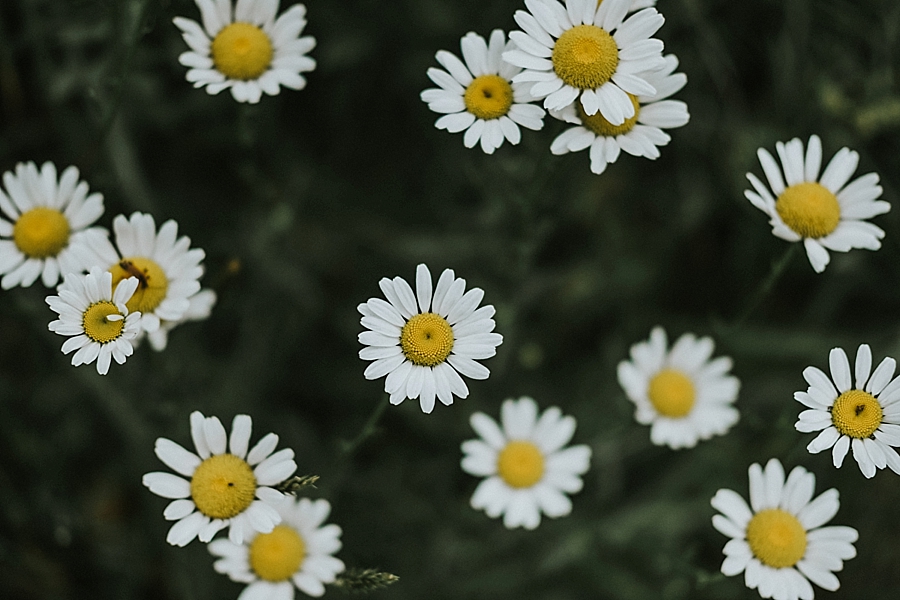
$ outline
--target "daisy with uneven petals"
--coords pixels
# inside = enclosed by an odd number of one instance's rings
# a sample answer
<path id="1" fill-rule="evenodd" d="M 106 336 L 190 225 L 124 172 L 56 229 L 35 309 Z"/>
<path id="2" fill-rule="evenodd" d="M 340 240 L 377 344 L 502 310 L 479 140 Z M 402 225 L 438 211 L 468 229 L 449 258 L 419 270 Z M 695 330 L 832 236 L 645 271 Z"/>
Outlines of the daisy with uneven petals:
<path id="1" fill-rule="evenodd" d="M 234 581 L 249 584 L 239 596 L 240 600 L 294 600 L 294 587 L 309 596 L 320 597 L 326 592 L 324 585 L 335 581 L 336 575 L 345 569 L 344 562 L 331 555 L 341 549 L 341 528 L 335 524 L 322 525 L 332 509 L 326 500 L 296 499 L 289 497 L 277 507 L 283 521 L 269 533 L 253 533 L 239 545 L 224 539 L 213 540 L 208 547 L 211 553 L 221 558 L 213 564 L 216 571 L 227 575 Z"/>
<path id="2" fill-rule="evenodd" d="M 375 297 L 357 307 L 362 316 L 360 323 L 368 330 L 359 334 L 359 342 L 367 346 L 358 352 L 361 359 L 374 361 L 365 369 L 365 377 L 371 380 L 386 376 L 384 391 L 390 394 L 390 404 L 400 404 L 406 398 L 419 398 L 421 410 L 427 414 L 433 410 L 436 398 L 446 405 L 452 404 L 454 395 L 466 399 L 469 390 L 459 374 L 478 380 L 486 379 L 491 372 L 477 361 L 494 356 L 503 336 L 494 332 L 493 305 L 478 307 L 484 295 L 483 289 L 474 288 L 465 293 L 465 279 L 455 277 L 454 270 L 444 269 L 433 291 L 431 273 L 423 263 L 416 269 L 416 293 L 402 277 L 382 278 L 379 285 L 388 301 Z"/>
<path id="3" fill-rule="evenodd" d="M 802 140 L 795 138 L 787 143 L 777 142 L 776 149 L 783 167 L 780 168 L 770 153 L 761 147 L 757 152 L 769 185 L 768 189 L 753 173 L 746 174 L 755 191 L 746 190 L 744 193 L 751 203 L 769 216 L 773 235 L 791 242 L 803 241 L 810 263 L 816 272 L 822 272 L 830 261 L 828 250 L 846 252 L 854 248 L 878 250 L 885 234 L 883 230 L 864 220 L 890 211 L 890 203 L 878 199 L 882 192 L 877 173 L 870 173 L 847 183 L 858 165 L 859 154 L 845 147 L 837 152 L 820 177 L 822 146 L 818 136 L 811 135 L 805 155 Z"/>
<path id="4" fill-rule="evenodd" d="M 667 445 L 673 449 L 694 447 L 698 441 L 725 434 L 739 419 L 739 413 L 732 405 L 737 397 L 740 385 L 738 378 L 728 374 L 732 366 L 731 358 L 721 357 L 710 360 L 715 345 L 710 337 L 697 338 L 691 334 L 683 334 L 668 351 L 665 331 L 660 326 L 652 330 L 649 341 L 633 345 L 630 351 L 631 361 L 621 361 L 617 368 L 619 382 L 628 397 L 636 406 L 635 418 L 640 424 L 651 425 L 651 442 L 657 445 Z"/>
<path id="5" fill-rule="evenodd" d="M 154 451 L 160 460 L 183 477 L 161 472 L 146 473 L 141 482 L 157 495 L 174 500 L 164 510 L 166 520 L 177 521 L 168 532 L 167 543 L 183 547 L 196 538 L 208 543 L 222 528 L 229 527 L 229 540 L 239 545 L 254 532 L 270 533 L 283 519 L 275 507 L 284 500 L 284 495 L 272 487 L 289 478 L 296 470 L 293 450 L 283 449 L 273 453 L 279 438 L 275 433 L 266 434 L 248 453 L 252 422 L 248 415 L 235 415 L 229 439 L 220 420 L 195 411 L 190 416 L 191 434 L 197 454 L 166 438 L 157 438 Z"/>
<path id="6" fill-rule="evenodd" d="M 831 488 L 814 499 L 815 476 L 800 466 L 795 467 L 786 479 L 781 462 L 772 458 L 763 470 L 758 463 L 750 466 L 749 473 L 750 507 L 737 492 L 721 488 L 711 500 L 712 506 L 723 514 L 714 515 L 712 522 L 717 531 L 731 538 L 722 551 L 726 557 L 721 567 L 722 574 L 732 576 L 744 572 L 746 587 L 759 590 L 760 597 L 780 600 L 813 600 L 814 592 L 810 582 L 829 591 L 837 590 L 840 584 L 834 573 L 843 569 L 843 561 L 857 556 L 853 543 L 859 538 L 856 529 L 844 526 L 822 526 L 834 517 L 840 506 L 838 490 Z"/>
<path id="7" fill-rule="evenodd" d="M 307 80 L 299 73 L 314 71 L 317 62 L 305 54 L 315 48 L 315 39 L 310 36 L 298 37 L 306 25 L 306 7 L 302 4 L 295 4 L 276 19 L 280 0 L 238 0 L 232 12 L 232 0 L 195 0 L 201 12 L 202 26 L 194 20 L 178 17 L 173 20 L 191 50 L 180 55 L 179 62 L 190 69 L 186 79 L 197 87 L 205 87 L 208 94 L 216 94 L 228 88 L 237 102 L 258 103 L 263 93 L 277 96 L 281 86 L 296 90 L 304 89 Z"/>
<path id="8" fill-rule="evenodd" d="M 151 347 L 157 351 L 163 351 L 167 345 L 169 332 L 180 324 L 193 321 L 199 321 L 208 319 L 217 300 L 217 295 L 213 290 L 203 289 L 189 298 L 189 306 L 179 321 L 171 321 L 165 320 L 161 321 L 159 329 L 148 333 L 147 337 Z"/>

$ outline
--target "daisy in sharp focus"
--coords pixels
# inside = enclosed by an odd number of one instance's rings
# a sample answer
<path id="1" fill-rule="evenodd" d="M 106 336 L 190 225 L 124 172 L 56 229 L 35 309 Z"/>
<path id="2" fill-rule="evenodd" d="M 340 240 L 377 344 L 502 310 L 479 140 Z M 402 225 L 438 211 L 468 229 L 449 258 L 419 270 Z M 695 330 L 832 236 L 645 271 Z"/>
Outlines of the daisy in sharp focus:
<path id="1" fill-rule="evenodd" d="M 522 527 L 533 530 L 539 525 L 542 513 L 552 518 L 568 515 L 573 507 L 566 493 L 576 493 L 582 489 L 581 475 L 588 471 L 591 452 L 590 447 L 583 445 L 562 448 L 572 439 L 576 426 L 575 418 L 563 415 L 558 407 L 550 407 L 538 417 L 537 405 L 532 398 L 523 397 L 518 400 L 505 400 L 501 408 L 502 430 L 489 415 L 478 412 L 473 414 L 470 420 L 472 426 L 482 439 L 467 440 L 461 445 L 464 456 L 461 463 L 462 469 L 467 473 L 485 478 L 477 487 L 471 499 L 472 508 L 484 510 L 489 517 L 496 518 L 502 514 L 504 525 L 508 528 Z"/>
<path id="2" fill-rule="evenodd" d="M 433 410 L 436 398 L 446 405 L 452 404 L 454 395 L 464 399 L 468 396 L 468 388 L 459 374 L 479 380 L 489 377 L 489 370 L 476 361 L 494 356 L 503 336 L 494 332 L 493 305 L 478 307 L 484 295 L 483 289 L 474 288 L 465 293 L 465 279 L 455 277 L 453 270 L 445 268 L 433 290 L 430 271 L 423 263 L 416 269 L 416 293 L 402 277 L 381 279 L 379 286 L 387 299 L 373 298 L 357 307 L 362 316 L 360 323 L 369 330 L 359 334 L 359 342 L 367 346 L 358 352 L 361 359 L 374 361 L 365 369 L 365 377 L 371 380 L 386 376 L 384 389 L 390 396 L 390 404 L 398 404 L 407 398 L 419 398 L 421 410 L 427 414 Z"/>
<path id="3" fill-rule="evenodd" d="M 275 433 L 268 433 L 248 452 L 252 421 L 248 415 L 235 415 L 229 439 L 220 420 L 195 411 L 190 416 L 191 434 L 197 454 L 166 438 L 157 438 L 154 451 L 160 460 L 183 477 L 163 472 L 151 472 L 143 476 L 142 483 L 155 494 L 173 500 L 164 511 L 165 519 L 177 521 L 169 530 L 166 541 L 173 545 L 185 546 L 195 538 L 208 543 L 222 528 L 229 527 L 229 540 L 239 545 L 254 532 L 270 533 L 283 519 L 275 507 L 284 500 L 284 495 L 272 487 L 289 478 L 296 470 L 293 450 L 283 449 L 273 453 L 279 438 Z"/>
<path id="4" fill-rule="evenodd" d="M 697 338 L 691 334 L 683 334 L 668 351 L 665 331 L 660 326 L 652 330 L 649 341 L 633 345 L 630 351 L 631 361 L 620 361 L 617 371 L 619 382 L 628 397 L 636 406 L 635 418 L 639 423 L 652 426 L 650 435 L 652 443 L 676 449 L 694 447 L 698 441 L 725 434 L 739 419 L 739 413 L 732 405 L 737 397 L 740 385 L 738 378 L 728 374 L 732 366 L 731 358 L 721 357 L 710 360 L 715 345 L 710 337 Z"/>
<path id="5" fill-rule="evenodd" d="M 202 25 L 190 19 L 177 17 L 172 21 L 180 30 L 191 50 L 180 55 L 179 63 L 190 68 L 186 78 L 197 87 L 205 87 L 208 94 L 216 94 L 229 87 L 235 100 L 241 102 L 258 103 L 263 93 L 277 96 L 281 86 L 299 91 L 306 86 L 306 80 L 300 73 L 314 70 L 317 62 L 305 54 L 315 48 L 315 39 L 310 36 L 298 37 L 306 24 L 306 7 L 302 4 L 293 5 L 276 19 L 280 0 L 237 0 L 232 11 L 232 0 L 196 0 L 202 19 Z"/>
<path id="6" fill-rule="evenodd" d="M 455 133 L 465 130 L 464 145 L 470 149 L 480 142 L 483 151 L 490 155 L 507 140 L 512 144 L 518 144 L 521 138 L 519 125 L 537 131 L 543 126 L 544 109 L 529 103 L 533 100 L 527 90 L 530 85 L 511 82 L 511 78 L 522 70 L 500 59 L 502 52 L 516 47 L 512 42 L 507 43 L 503 30 L 493 30 L 488 43 L 480 36 L 472 32 L 463 37 L 460 43 L 465 64 L 451 53 L 443 50 L 437 52 L 436 58 L 447 71 L 431 67 L 427 73 L 429 78 L 440 87 L 423 90 L 421 98 L 433 112 L 447 113 L 436 121 L 435 127 Z"/>
<path id="7" fill-rule="evenodd" d="M 810 582 L 829 591 L 837 590 L 840 584 L 834 573 L 843 569 L 843 561 L 857 556 L 853 543 L 859 538 L 856 529 L 844 526 L 821 527 L 835 516 L 840 506 L 838 490 L 831 488 L 814 499 L 815 476 L 801 467 L 795 467 L 786 479 L 781 462 L 772 458 L 763 470 L 758 463 L 750 466 L 749 473 L 750 507 L 737 492 L 721 488 L 711 500 L 712 506 L 722 513 L 712 517 L 713 527 L 731 539 L 722 550 L 726 557 L 721 567 L 722 574 L 732 576 L 744 572 L 745 584 L 749 589 L 758 589 L 761 597 L 779 600 L 813 600 L 814 592 Z"/>
<path id="8" fill-rule="evenodd" d="M 846 252 L 854 248 L 878 250 L 885 234 L 883 230 L 864 220 L 890 211 L 890 204 L 878 199 L 882 192 L 877 173 L 870 173 L 847 183 L 858 165 L 859 154 L 845 147 L 837 152 L 821 175 L 822 146 L 818 136 L 811 135 L 805 154 L 802 141 L 796 138 L 786 143 L 778 142 L 775 146 L 781 162 L 781 169 L 770 153 L 761 147 L 758 151 L 758 156 L 769 184 L 769 189 L 752 173 L 746 174 L 755 191 L 746 190 L 744 193 L 751 203 L 769 216 L 773 235 L 791 242 L 803 241 L 810 262 L 816 272 L 822 272 L 830 261 L 828 250 Z"/>

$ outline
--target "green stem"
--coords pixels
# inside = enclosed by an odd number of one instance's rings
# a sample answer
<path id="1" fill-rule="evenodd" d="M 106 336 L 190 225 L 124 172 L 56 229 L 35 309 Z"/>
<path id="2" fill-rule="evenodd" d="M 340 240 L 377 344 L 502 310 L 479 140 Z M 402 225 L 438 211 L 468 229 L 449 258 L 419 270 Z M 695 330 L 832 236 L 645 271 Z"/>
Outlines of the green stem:
<path id="1" fill-rule="evenodd" d="M 375 408 L 359 433 L 353 440 L 344 444 L 337 462 L 341 462 L 346 460 L 353 456 L 357 449 L 376 431 L 377 425 L 389 402 L 385 399 L 377 403 Z"/>
<path id="2" fill-rule="evenodd" d="M 743 309 L 735 319 L 726 329 L 726 333 L 732 333 L 740 329 L 754 311 L 769 294 L 774 286 L 786 269 L 796 251 L 799 244 L 795 243 L 791 243 L 780 259 L 773 264 L 769 274 L 745 305 Z"/>

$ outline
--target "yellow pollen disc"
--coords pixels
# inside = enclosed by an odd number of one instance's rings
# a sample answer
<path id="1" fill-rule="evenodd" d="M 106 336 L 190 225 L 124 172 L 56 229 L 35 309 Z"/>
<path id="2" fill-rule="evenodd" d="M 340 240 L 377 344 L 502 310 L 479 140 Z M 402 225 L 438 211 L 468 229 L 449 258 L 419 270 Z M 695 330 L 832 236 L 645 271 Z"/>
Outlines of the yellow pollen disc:
<path id="1" fill-rule="evenodd" d="M 43 207 L 38 207 L 22 213 L 14 225 L 13 234 L 14 243 L 21 252 L 30 258 L 45 258 L 55 256 L 68 244 L 70 232 L 69 222 L 59 210 Z"/>
<path id="2" fill-rule="evenodd" d="M 843 393 L 835 401 L 831 410 L 833 423 L 838 432 L 849 437 L 862 439 L 872 436 L 882 422 L 883 413 L 881 405 L 874 396 L 865 391 L 853 389 Z"/>
<path id="3" fill-rule="evenodd" d="M 258 27 L 249 23 L 237 22 L 226 26 L 217 34 L 211 45 L 212 56 L 216 69 L 230 79 L 245 80 L 256 79 L 267 70 L 271 62 L 273 54 L 272 44 L 268 35 Z"/>
<path id="4" fill-rule="evenodd" d="M 487 120 L 499 118 L 507 114 L 513 102 L 513 91 L 511 85 L 503 78 L 497 75 L 482 75 L 474 79 L 465 90 L 464 101 L 467 111 L 471 113 L 480 119 Z"/>
<path id="5" fill-rule="evenodd" d="M 113 276 L 112 281 L 113 290 L 119 282 L 130 277 L 136 277 L 139 282 L 138 286 L 130 300 L 125 303 L 130 312 L 138 311 L 144 313 L 149 313 L 156 309 L 166 296 L 168 281 L 164 271 L 155 261 L 142 257 L 130 257 L 122 260 L 109 269 Z"/>
<path id="6" fill-rule="evenodd" d="M 776 202 L 776 209 L 780 217 L 788 227 L 803 237 L 812 238 L 819 238 L 827 235 L 835 230 L 840 221 L 841 213 L 840 206 L 835 195 L 819 183 L 805 182 L 790 186 L 779 196 Z"/>
<path id="7" fill-rule="evenodd" d="M 516 488 L 525 488 L 533 486 L 542 478 L 544 471 L 544 458 L 540 450 L 532 442 L 520 441 L 510 441 L 498 456 L 497 468 L 500 476 L 509 486 Z"/>
<path id="8" fill-rule="evenodd" d="M 437 314 L 431 313 L 419 313 L 410 318 L 401 330 L 400 341 L 401 348 L 406 358 L 416 365 L 432 367 L 444 362 L 449 355 L 453 347 L 454 339 L 452 328 L 446 319 Z"/>
<path id="9" fill-rule="evenodd" d="M 297 531 L 290 527 L 282 524 L 275 527 L 271 533 L 257 535 L 250 545 L 249 552 L 249 563 L 254 572 L 262 579 L 274 582 L 286 580 L 296 573 L 302 564 L 306 553 L 304 541 Z"/>
<path id="10" fill-rule="evenodd" d="M 562 33 L 554 45 L 551 58 L 555 72 L 563 82 L 577 89 L 597 89 L 608 81 L 616 71 L 619 59 L 617 44 L 610 34 L 603 29 L 593 25 L 577 25 Z"/>
<path id="11" fill-rule="evenodd" d="M 746 537 L 753 553 L 763 564 L 775 568 L 782 568 L 794 566 L 804 556 L 807 544 L 806 531 L 798 519 L 789 513 L 780 509 L 768 509 L 755 514 L 747 526 Z"/>
<path id="12" fill-rule="evenodd" d="M 648 394 L 650 401 L 658 413 L 666 417 L 677 418 L 686 416 L 691 410 L 696 399 L 694 386 L 691 380 L 681 372 L 673 369 L 665 369 L 656 374 L 649 383 Z"/>
<path id="13" fill-rule="evenodd" d="M 124 319 L 110 321 L 107 317 L 111 315 L 122 315 L 112 302 L 106 301 L 102 301 L 90 305 L 83 314 L 82 325 L 85 333 L 92 341 L 102 344 L 110 342 L 116 339 L 120 336 L 124 326 Z"/>
<path id="14" fill-rule="evenodd" d="M 191 493 L 192 499 L 201 513 L 212 518 L 227 519 L 236 516 L 248 508 L 253 501 L 257 485 L 252 469 L 246 461 L 232 454 L 213 455 L 205 460 L 196 468 L 191 480 Z"/>
<path id="15" fill-rule="evenodd" d="M 585 127 L 594 133 L 599 136 L 613 137 L 627 133 L 632 130 L 637 122 L 640 110 L 640 105 L 637 97 L 627 93 L 634 107 L 634 117 L 625 120 L 621 125 L 614 125 L 604 118 L 599 111 L 593 115 L 587 115 L 584 110 L 580 102 L 576 102 L 576 106 L 579 117 Z"/>

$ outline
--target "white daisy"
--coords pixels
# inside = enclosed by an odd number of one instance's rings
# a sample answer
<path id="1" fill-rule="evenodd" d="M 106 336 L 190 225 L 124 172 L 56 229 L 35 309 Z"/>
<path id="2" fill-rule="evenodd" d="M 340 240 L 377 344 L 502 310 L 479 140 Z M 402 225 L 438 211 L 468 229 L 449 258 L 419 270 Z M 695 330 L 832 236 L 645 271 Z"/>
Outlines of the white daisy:
<path id="1" fill-rule="evenodd" d="M 567 515 L 572 511 L 572 503 L 564 493 L 577 493 L 582 487 L 581 476 L 588 470 L 592 450 L 586 445 L 573 446 L 563 449 L 575 433 L 576 421 L 572 416 L 562 416 L 559 407 L 550 407 L 538 417 L 536 402 L 527 396 L 517 400 L 505 400 L 501 408 L 502 430 L 494 420 L 486 414 L 478 412 L 471 416 L 470 423 L 482 439 L 468 440 L 462 443 L 463 458 L 461 462 L 462 469 L 467 473 L 485 478 L 477 487 L 471 499 L 471 506 L 479 510 L 483 509 L 490 518 L 497 518 L 502 514 L 506 528 L 522 527 L 533 530 L 539 525 L 542 512 L 552 519 Z"/>
<path id="2" fill-rule="evenodd" d="M 791 242 L 803 241 L 809 259 L 816 272 L 823 272 L 830 259 L 828 250 L 846 252 L 853 248 L 876 250 L 881 246 L 880 240 L 885 234 L 883 230 L 864 220 L 891 210 L 888 202 L 877 200 L 882 192 L 877 173 L 869 173 L 846 184 L 858 166 L 859 154 L 845 147 L 838 151 L 819 178 L 822 155 L 821 141 L 818 136 L 812 134 L 804 157 L 803 143 L 797 137 L 787 143 L 777 142 L 776 147 L 785 176 L 770 153 L 761 147 L 757 152 L 770 187 L 768 188 L 752 173 L 746 174 L 755 191 L 746 190 L 744 193 L 751 203 L 769 216 L 773 235 Z"/>
<path id="3" fill-rule="evenodd" d="M 732 576 L 744 572 L 746 587 L 759 590 L 760 597 L 781 600 L 813 600 L 814 592 L 810 582 L 829 591 L 838 590 L 840 583 L 833 573 L 843 569 L 843 561 L 854 557 L 856 553 L 853 543 L 859 538 L 856 529 L 844 526 L 821 527 L 833 518 L 839 508 L 839 493 L 833 487 L 812 500 L 816 477 L 798 465 L 786 478 L 780 461 L 772 458 L 763 470 L 758 463 L 749 468 L 750 508 L 740 495 L 730 489 L 719 489 L 711 501 L 712 506 L 723 514 L 712 517 L 713 527 L 731 539 L 722 550 L 726 557 L 721 567 L 722 574 Z"/>
<path id="4" fill-rule="evenodd" d="M 697 338 L 691 334 L 683 334 L 668 351 L 665 331 L 659 326 L 652 330 L 649 341 L 633 345 L 630 351 L 631 361 L 621 361 L 618 366 L 618 379 L 627 396 L 636 406 L 635 418 L 640 424 L 651 425 L 651 441 L 657 445 L 667 445 L 673 449 L 694 447 L 698 441 L 725 434 L 739 419 L 739 413 L 732 405 L 738 394 L 740 383 L 737 378 L 728 374 L 732 366 L 731 358 L 721 357 L 710 360 L 715 345 L 710 337 Z"/>
<path id="5" fill-rule="evenodd" d="M 85 249 L 84 231 L 104 213 L 102 194 L 96 193 L 88 195 L 88 183 L 79 180 L 79 170 L 73 166 L 66 168 L 57 182 L 57 171 L 54 163 L 46 162 L 39 172 L 34 162 L 17 164 L 15 174 L 7 172 L 2 175 L 7 194 L 0 190 L 0 210 L 6 219 L 0 217 L 0 272 L 3 276 L 0 287 L 9 289 L 18 285 L 28 287 L 40 276 L 45 287 L 52 287 L 68 273 L 83 272 L 91 266 L 90 255 Z"/>
<path id="6" fill-rule="evenodd" d="M 57 296 L 48 296 L 45 300 L 51 309 L 60 316 L 49 324 L 49 330 L 70 338 L 62 345 L 62 353 L 67 354 L 77 350 L 72 359 L 72 365 L 89 364 L 96 360 L 98 374 L 106 375 L 112 358 L 120 365 L 134 352 L 131 341 L 140 331 L 140 312 L 128 312 L 127 303 L 138 286 L 138 280 L 132 277 L 125 280 L 112 291 L 112 274 L 94 266 L 88 274 L 68 273 L 59 287 Z"/>
<path id="7" fill-rule="evenodd" d="M 452 53 L 442 50 L 437 52 L 436 58 L 447 70 L 430 68 L 427 73 L 430 79 L 440 87 L 423 90 L 421 98 L 433 112 L 447 113 L 436 121 L 435 127 L 455 133 L 465 130 L 464 145 L 468 148 L 474 147 L 480 139 L 482 150 L 490 155 L 506 141 L 517 145 L 522 137 L 518 125 L 537 131 L 543 127 L 544 110 L 530 103 L 533 99 L 527 91 L 531 85 L 511 82 L 512 77 L 522 70 L 500 59 L 502 52 L 516 47 L 512 42 L 507 43 L 504 32 L 498 29 L 491 33 L 489 45 L 481 36 L 471 32 L 460 40 L 465 64 Z"/>
<path id="8" fill-rule="evenodd" d="M 647 8 L 625 19 L 633 0 L 606 0 L 597 5 L 596 0 L 566 0 L 565 6 L 555 0 L 525 0 L 529 12 L 517 11 L 513 17 L 523 30 L 509 33 L 518 48 L 503 53 L 503 59 L 526 70 L 512 78 L 514 82 L 532 82 L 531 96 L 544 99 L 544 107 L 551 110 L 561 110 L 578 99 L 586 115 L 600 114 L 613 125 L 618 126 L 635 115 L 635 107 L 629 95 L 646 96 L 657 94 L 657 89 L 646 79 L 646 73 L 666 66 L 662 56 L 663 42 L 650 38 L 662 25 L 665 19 L 653 8 Z"/>
<path id="9" fill-rule="evenodd" d="M 197 454 L 190 452 L 178 444 L 165 438 L 157 438 L 154 452 L 162 462 L 185 478 L 162 472 L 151 472 L 143 476 L 142 483 L 157 495 L 175 500 L 163 511 L 165 519 L 177 521 L 169 530 L 167 540 L 171 545 L 184 546 L 197 537 L 203 542 L 209 542 L 219 530 L 229 526 L 229 539 L 238 545 L 254 532 L 268 533 L 283 520 L 275 508 L 284 498 L 283 494 L 272 487 L 290 477 L 296 469 L 293 449 L 283 449 L 272 454 L 279 440 L 275 433 L 266 434 L 248 453 L 252 422 L 248 415 L 235 415 L 229 439 L 220 420 L 195 411 L 190 416 L 191 433 Z"/>
<path id="10" fill-rule="evenodd" d="M 269 533 L 252 533 L 240 546 L 225 539 L 213 540 L 208 547 L 211 553 L 221 558 L 215 562 L 214 567 L 217 572 L 225 574 L 235 581 L 249 584 L 239 596 L 240 600 L 293 600 L 295 587 L 309 596 L 318 597 L 325 593 L 325 584 L 334 582 L 337 574 L 345 569 L 344 562 L 331 555 L 341 549 L 341 528 L 334 524 L 322 525 L 332 509 L 326 500 L 295 499 L 290 497 L 277 508 L 283 521 Z"/>
<path id="11" fill-rule="evenodd" d="M 681 101 L 664 99 L 683 88 L 687 80 L 683 73 L 673 73 L 679 62 L 674 55 L 667 55 L 665 69 L 644 74 L 647 81 L 657 90 L 655 94 L 638 96 L 628 95 L 634 106 L 635 114 L 621 125 L 614 126 L 599 113 L 588 116 L 579 103 L 572 103 L 561 111 L 550 111 L 553 116 L 577 125 L 563 132 L 551 143 L 551 153 L 558 155 L 590 148 L 591 171 L 597 174 L 603 173 L 607 165 L 616 161 L 621 150 L 636 156 L 642 156 L 654 160 L 661 155 L 657 147 L 667 145 L 671 137 L 661 129 L 680 127 L 689 121 L 687 105 Z"/>
<path id="12" fill-rule="evenodd" d="M 416 271 L 416 292 L 399 276 L 392 279 L 384 278 L 378 283 L 388 301 L 373 298 L 358 306 L 362 325 L 369 330 L 359 334 L 359 342 L 367 346 L 358 353 L 361 359 L 374 361 L 365 369 L 365 377 L 371 380 L 386 376 L 384 392 L 390 393 L 390 404 L 398 404 L 407 398 L 419 398 L 422 411 L 429 414 L 433 409 L 436 397 L 445 405 L 452 404 L 454 395 L 466 399 L 469 390 L 459 374 L 479 380 L 489 377 L 489 370 L 475 360 L 493 357 L 503 337 L 494 332 L 493 305 L 477 308 L 485 293 L 478 287 L 465 292 L 465 279 L 456 278 L 451 268 L 443 271 L 432 294 L 432 280 L 430 272 L 424 264 L 419 264 Z"/>
<path id="13" fill-rule="evenodd" d="M 295 4 L 276 19 L 280 0 L 238 0 L 232 10 L 232 0 L 195 0 L 201 12 L 203 26 L 193 20 L 177 17 L 173 20 L 191 50 L 180 55 L 179 62 L 190 69 L 185 77 L 198 88 L 206 86 L 208 94 L 216 94 L 229 87 L 236 102 L 258 103 L 262 94 L 277 95 L 281 86 L 296 90 L 304 89 L 307 80 L 299 73 L 314 71 L 317 62 L 305 54 L 315 48 L 315 39 L 310 36 L 298 37 L 306 25 L 306 7 L 302 4 Z"/>
<path id="14" fill-rule="evenodd" d="M 212 308 L 215 304 L 217 300 L 217 295 L 213 290 L 207 289 L 203 289 L 189 298 L 189 305 L 187 309 L 180 320 L 176 321 L 162 320 L 159 329 L 148 333 L 147 337 L 152 348 L 157 351 L 161 351 L 165 349 L 167 345 L 168 337 L 169 332 L 177 326 L 185 322 L 204 320 L 210 316 Z"/>

